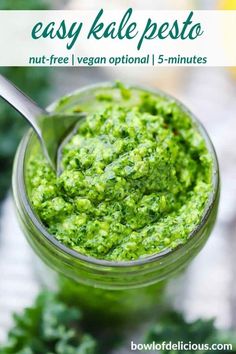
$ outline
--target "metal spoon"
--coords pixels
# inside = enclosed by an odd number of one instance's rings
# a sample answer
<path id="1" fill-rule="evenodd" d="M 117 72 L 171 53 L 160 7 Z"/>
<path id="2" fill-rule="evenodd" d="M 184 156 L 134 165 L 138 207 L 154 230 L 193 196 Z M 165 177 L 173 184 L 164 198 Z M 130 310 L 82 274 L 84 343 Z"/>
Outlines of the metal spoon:
<path id="1" fill-rule="evenodd" d="M 0 96 L 12 106 L 16 110 L 29 122 L 36 133 L 39 139 L 45 156 L 54 171 L 60 174 L 60 164 L 61 156 L 59 156 L 61 150 L 60 146 L 76 124 L 80 119 L 85 117 L 85 113 L 73 114 L 69 114 L 51 113 L 41 108 L 13 84 L 0 74 Z"/>

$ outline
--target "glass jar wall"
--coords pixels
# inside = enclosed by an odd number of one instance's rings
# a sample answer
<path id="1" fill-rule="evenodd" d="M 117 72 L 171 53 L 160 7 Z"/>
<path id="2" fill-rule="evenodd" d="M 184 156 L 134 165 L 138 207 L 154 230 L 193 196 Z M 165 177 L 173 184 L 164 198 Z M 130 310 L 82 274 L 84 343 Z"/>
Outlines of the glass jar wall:
<path id="1" fill-rule="evenodd" d="M 210 234 L 216 218 L 219 198 L 219 175 L 217 159 L 211 141 L 201 124 L 188 112 L 194 121 L 205 140 L 213 159 L 213 189 L 201 221 L 189 236 L 188 241 L 172 250 L 168 250 L 154 255 L 133 261 L 121 262 L 106 261 L 83 255 L 58 242 L 54 236 L 50 234 L 40 221 L 34 211 L 28 197 L 25 171 L 28 160 L 34 150 L 40 148 L 35 134 L 30 130 L 23 139 L 18 149 L 15 160 L 13 175 L 13 192 L 19 221 L 24 234 L 36 254 L 46 266 L 41 268 L 41 279 L 48 284 L 47 277 L 59 288 L 61 295 L 69 301 L 86 309 L 87 313 L 97 314 L 100 319 L 108 320 L 111 318 L 116 322 L 133 319 L 137 314 L 147 315 L 158 310 L 158 303 L 161 303 L 161 298 L 166 281 L 186 267 L 189 262 L 195 257 L 204 245 Z M 79 103 L 82 110 L 91 110 L 95 108 L 93 103 L 96 93 L 100 86 L 93 86 L 76 92 L 64 99 L 61 105 L 56 104 L 50 108 L 62 112 L 70 112 L 70 108 Z M 109 91 L 109 83 L 105 86 Z M 164 94 L 157 92 L 159 96 Z M 140 88 L 135 88 L 138 92 Z"/>

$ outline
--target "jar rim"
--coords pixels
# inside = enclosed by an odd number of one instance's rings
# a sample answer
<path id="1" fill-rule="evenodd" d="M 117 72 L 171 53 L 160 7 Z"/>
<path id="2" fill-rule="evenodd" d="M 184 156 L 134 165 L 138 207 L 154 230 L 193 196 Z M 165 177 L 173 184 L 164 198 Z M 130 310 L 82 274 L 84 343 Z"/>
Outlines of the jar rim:
<path id="1" fill-rule="evenodd" d="M 60 251 L 78 260 L 97 266 L 116 268 L 127 268 L 135 266 L 139 266 L 163 259 L 164 258 L 187 246 L 190 241 L 195 237 L 197 237 L 198 233 L 203 227 L 206 222 L 217 199 L 217 194 L 219 186 L 219 167 L 216 153 L 212 142 L 205 128 L 195 115 L 181 102 L 177 99 L 159 89 L 151 89 L 144 86 L 134 84 L 130 85 L 125 83 L 125 87 L 141 90 L 163 97 L 175 102 L 190 118 L 195 125 L 201 135 L 204 139 L 208 151 L 211 155 L 213 163 L 212 170 L 212 185 L 213 187 L 209 195 L 208 200 L 202 215 L 201 220 L 189 234 L 187 240 L 182 244 L 178 245 L 172 249 L 167 249 L 149 256 L 141 257 L 137 260 L 125 261 L 112 261 L 100 259 L 90 256 L 84 255 L 74 250 L 59 242 L 54 235 L 50 234 L 46 227 L 44 226 L 35 213 L 27 194 L 27 190 L 24 176 L 24 172 L 26 152 L 31 138 L 35 134 L 31 128 L 24 136 L 18 148 L 16 160 L 15 164 L 16 166 L 17 181 L 19 188 L 23 206 L 32 223 L 43 236 L 48 241 Z M 114 82 L 104 82 L 91 85 L 87 85 L 82 88 L 75 90 L 64 97 L 72 97 L 82 93 L 93 89 L 110 87 L 114 86 Z M 52 111 L 56 106 L 59 101 L 59 99 L 48 106 L 48 110 Z"/>

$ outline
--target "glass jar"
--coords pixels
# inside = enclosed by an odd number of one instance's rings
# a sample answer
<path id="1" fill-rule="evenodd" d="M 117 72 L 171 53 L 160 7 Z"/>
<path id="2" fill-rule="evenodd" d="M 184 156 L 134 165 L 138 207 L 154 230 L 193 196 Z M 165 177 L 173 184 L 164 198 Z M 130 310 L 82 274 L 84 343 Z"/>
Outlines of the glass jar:
<path id="1" fill-rule="evenodd" d="M 198 253 L 204 245 L 210 234 L 216 218 L 219 198 L 219 172 L 217 158 L 212 144 L 205 130 L 199 122 L 182 104 L 178 103 L 184 111 L 187 111 L 205 140 L 210 153 L 213 159 L 213 189 L 210 196 L 201 221 L 189 236 L 188 241 L 174 249 L 165 251 L 145 258 L 127 262 L 116 262 L 96 259 L 79 253 L 58 242 L 56 238 L 47 231 L 35 214 L 27 195 L 25 172 L 25 167 L 31 152 L 39 146 L 35 133 L 31 130 L 25 135 L 20 144 L 15 159 L 13 174 L 13 190 L 16 208 L 22 230 L 32 248 L 46 266 L 41 274 L 41 279 L 47 279 L 48 275 L 53 274 L 53 280 L 48 283 L 56 283 L 63 298 L 86 309 L 87 313 L 92 313 L 99 321 L 113 318 L 113 321 L 118 323 L 127 319 L 133 319 L 135 315 L 154 313 L 158 303 L 160 303 L 165 281 L 183 269 Z M 82 110 L 93 110 L 96 92 L 101 86 L 108 91 L 112 84 L 104 84 L 85 88 L 74 93 L 55 104 L 50 109 L 61 112 L 65 111 L 69 112 L 71 107 L 79 104 Z M 155 94 L 164 96 L 161 92 L 155 92 Z M 137 91 L 144 89 L 135 87 Z"/>

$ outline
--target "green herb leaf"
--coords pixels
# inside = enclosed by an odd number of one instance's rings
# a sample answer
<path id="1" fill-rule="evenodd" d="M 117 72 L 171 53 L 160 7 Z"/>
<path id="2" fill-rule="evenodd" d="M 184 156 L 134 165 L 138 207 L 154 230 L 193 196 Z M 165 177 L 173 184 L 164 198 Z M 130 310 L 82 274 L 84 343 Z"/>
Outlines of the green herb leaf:
<path id="1" fill-rule="evenodd" d="M 186 343 L 190 342 L 198 344 L 232 344 L 234 350 L 236 350 L 236 338 L 235 333 L 228 331 L 218 330 L 214 324 L 214 320 L 207 320 L 199 319 L 195 321 L 190 323 L 185 320 L 182 314 L 174 311 L 166 311 L 161 317 L 149 330 L 146 334 L 144 338 L 144 343 L 152 343 L 154 342 L 160 344 L 165 341 L 175 343 L 182 341 Z M 161 353 L 164 354 L 173 354 L 192 353 L 192 351 L 186 352 L 188 351 L 162 350 Z M 199 349 L 199 351 L 194 351 L 195 354 L 201 354 L 206 352 Z M 214 353 L 218 353 L 218 351 L 214 351 Z M 219 353 L 223 353 L 220 350 Z"/>
<path id="2" fill-rule="evenodd" d="M 14 315 L 14 326 L 10 331 L 8 337 L 8 344 L 4 347 L 0 349 L 0 354 L 86 354 L 96 354 L 96 342 L 89 334 L 83 333 L 80 325 L 81 319 L 81 312 L 76 308 L 71 308 L 58 300 L 56 295 L 48 292 L 44 292 L 37 298 L 34 306 L 25 310 L 22 315 Z"/>

